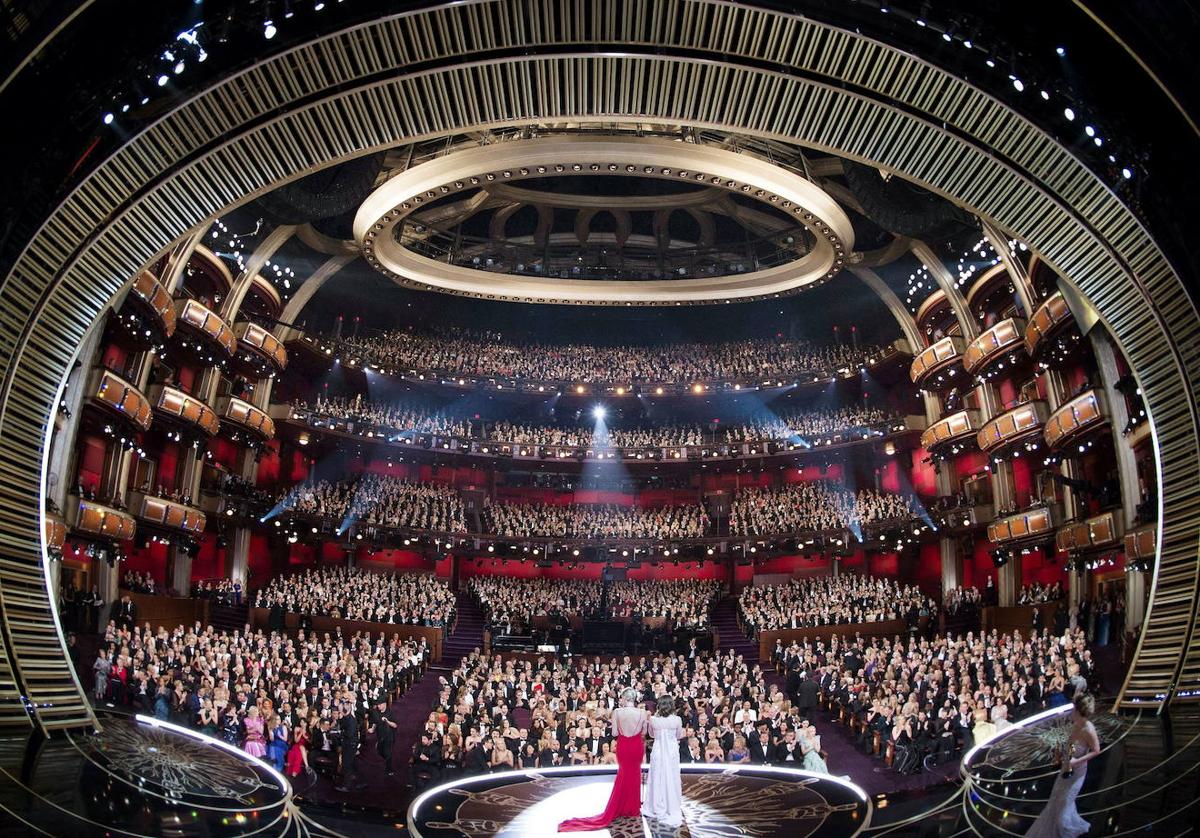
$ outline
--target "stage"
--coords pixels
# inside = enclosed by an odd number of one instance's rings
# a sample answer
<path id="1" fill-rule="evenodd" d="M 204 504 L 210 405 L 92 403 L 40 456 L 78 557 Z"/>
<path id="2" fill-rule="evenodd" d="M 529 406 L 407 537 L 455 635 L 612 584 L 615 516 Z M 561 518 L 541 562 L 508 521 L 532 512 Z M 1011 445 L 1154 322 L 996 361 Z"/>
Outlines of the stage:
<path id="1" fill-rule="evenodd" d="M 573 834 L 617 838 L 690 838 L 734 836 L 850 836 L 858 834 L 871 820 L 872 805 L 864 791 L 846 780 L 792 769 L 756 766 L 686 765 L 682 776 L 684 826 L 674 830 L 644 818 L 619 820 L 607 830 Z M 411 834 L 420 838 L 481 838 L 495 836 L 528 838 L 556 835 L 559 821 L 602 811 L 608 797 L 616 767 L 579 766 L 517 771 L 470 777 L 429 789 L 416 798 L 409 809 L 407 822 Z"/>

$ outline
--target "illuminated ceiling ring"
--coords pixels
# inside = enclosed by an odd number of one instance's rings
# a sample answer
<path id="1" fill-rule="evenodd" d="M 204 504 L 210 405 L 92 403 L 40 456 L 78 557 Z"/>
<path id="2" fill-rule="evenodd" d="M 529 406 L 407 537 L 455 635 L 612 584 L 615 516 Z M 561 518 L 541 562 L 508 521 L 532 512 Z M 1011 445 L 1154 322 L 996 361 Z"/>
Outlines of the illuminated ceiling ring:
<path id="1" fill-rule="evenodd" d="M 841 270 L 855 243 L 851 222 L 834 198 L 807 178 L 750 154 L 668 139 L 569 136 L 517 140 L 460 151 L 415 166 L 385 182 L 361 205 L 354 222 L 354 237 L 369 264 L 402 284 L 464 296 L 532 303 L 608 305 L 655 305 L 708 304 L 779 297 L 827 281 Z M 432 259 L 402 244 L 397 231 L 412 214 L 448 195 L 521 179 L 582 175 L 620 175 L 685 181 L 741 194 L 777 209 L 811 232 L 814 244 L 808 252 L 779 265 L 743 273 L 695 278 L 652 280 L 586 280 L 491 272 Z"/>

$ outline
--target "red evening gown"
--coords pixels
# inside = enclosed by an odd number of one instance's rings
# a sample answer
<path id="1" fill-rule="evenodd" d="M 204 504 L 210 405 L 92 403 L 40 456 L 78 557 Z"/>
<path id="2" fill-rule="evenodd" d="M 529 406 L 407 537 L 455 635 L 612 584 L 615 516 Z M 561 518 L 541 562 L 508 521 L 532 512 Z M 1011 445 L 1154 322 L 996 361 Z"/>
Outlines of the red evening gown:
<path id="1" fill-rule="evenodd" d="M 297 777 L 304 769 L 304 756 L 301 748 L 307 747 L 308 741 L 306 735 L 299 735 L 296 740 L 288 751 L 286 757 L 286 774 L 291 777 Z"/>
<path id="2" fill-rule="evenodd" d="M 570 819 L 559 824 L 558 832 L 577 832 L 597 830 L 607 827 L 618 817 L 641 817 L 641 766 L 644 756 L 644 740 L 642 734 L 633 736 L 618 735 L 616 751 L 618 767 L 615 782 L 606 807 L 602 813 L 591 817 Z"/>

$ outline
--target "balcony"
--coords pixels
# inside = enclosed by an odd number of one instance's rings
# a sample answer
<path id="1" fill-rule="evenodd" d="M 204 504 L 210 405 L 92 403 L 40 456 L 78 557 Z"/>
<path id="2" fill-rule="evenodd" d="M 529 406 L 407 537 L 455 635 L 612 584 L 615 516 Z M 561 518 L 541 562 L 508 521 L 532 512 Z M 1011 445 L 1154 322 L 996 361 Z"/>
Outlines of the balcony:
<path id="1" fill-rule="evenodd" d="M 921 446 L 931 452 L 937 449 L 951 444 L 958 441 L 964 441 L 975 435 L 980 427 L 980 420 L 978 411 L 971 409 L 967 409 L 946 416 L 931 425 L 921 434 Z"/>
<path id="2" fill-rule="evenodd" d="M 80 499 L 74 508 L 75 514 L 72 528 L 79 533 L 107 538 L 117 541 L 122 541 L 132 539 L 136 530 L 136 520 L 132 515 L 95 502 Z"/>
<path id="3" fill-rule="evenodd" d="M 233 397 L 225 397 L 221 403 L 221 418 L 235 427 L 248 431 L 263 440 L 272 439 L 275 435 L 275 425 L 273 419 L 265 412 L 246 401 Z"/>
<path id="4" fill-rule="evenodd" d="M 1041 434 L 1048 412 L 1047 404 L 1042 401 L 1029 401 L 999 415 L 985 424 L 977 435 L 977 443 L 982 451 L 992 454 L 1033 439 L 1041 442 Z"/>
<path id="5" fill-rule="evenodd" d="M 282 373 L 286 369 L 288 362 L 287 351 L 281 342 L 268 330 L 256 323 L 244 321 L 235 324 L 234 333 L 237 339 L 238 357 L 263 377 L 270 374 Z"/>
<path id="6" fill-rule="evenodd" d="M 1053 537 L 1055 533 L 1057 512 L 1053 507 L 1040 507 L 997 519 L 987 526 L 987 540 L 997 544 L 1032 544 L 1047 540 Z"/>
<path id="7" fill-rule="evenodd" d="M 164 286 L 149 271 L 143 271 L 134 281 L 127 299 L 142 309 L 145 316 L 151 319 L 153 326 L 160 332 L 162 339 L 168 339 L 174 334 L 177 323 L 177 317 L 172 298 Z"/>
<path id="8" fill-rule="evenodd" d="M 207 436 L 214 436 L 219 430 L 219 419 L 213 410 L 204 402 L 173 387 L 160 386 L 151 389 L 151 394 L 155 399 L 155 410 L 190 428 L 197 429 Z"/>
<path id="9" fill-rule="evenodd" d="M 1120 542 L 1122 528 L 1117 512 L 1109 511 L 1082 521 L 1069 522 L 1061 527 L 1056 534 L 1056 545 L 1058 550 L 1064 552 L 1082 552 L 1112 548 Z"/>
<path id="10" fill-rule="evenodd" d="M 932 390 L 942 389 L 960 380 L 970 384 L 958 375 L 962 372 L 962 357 L 965 350 L 965 344 L 962 338 L 956 335 L 943 338 L 922 351 L 914 358 L 910 370 L 910 376 L 914 384 L 923 389 Z"/>
<path id="11" fill-rule="evenodd" d="M 1061 292 L 1057 292 L 1048 298 L 1035 310 L 1026 327 L 1024 338 L 1026 350 L 1030 357 L 1037 358 L 1046 352 L 1055 341 L 1075 319 L 1072 315 Z"/>
<path id="12" fill-rule="evenodd" d="M 1061 405 L 1047 420 L 1044 431 L 1044 438 L 1052 451 L 1060 450 L 1084 438 L 1094 431 L 1105 427 L 1109 424 L 1108 411 L 1103 392 L 1098 390 L 1088 390 Z"/>
<path id="13" fill-rule="evenodd" d="M 98 406 L 105 414 L 118 416 L 137 431 L 145 431 L 150 427 L 152 419 L 152 410 L 150 400 L 136 387 L 110 370 L 100 368 L 93 371 L 90 390 L 93 394 L 92 403 Z"/>
<path id="14" fill-rule="evenodd" d="M 151 524 L 191 534 L 197 534 L 203 531 L 206 523 L 206 516 L 201 510 L 167 499 L 139 493 L 130 493 L 131 507 L 137 511 L 137 517 Z"/>
<path id="15" fill-rule="evenodd" d="M 995 324 L 968 345 L 963 356 L 963 365 L 968 373 L 986 378 L 1002 369 L 1006 360 L 1012 365 L 1025 355 L 1023 340 L 1025 325 L 1024 320 L 1010 317 Z"/>
<path id="16" fill-rule="evenodd" d="M 231 328 L 220 316 L 193 298 L 175 301 L 180 326 L 184 327 L 197 342 L 196 348 L 200 351 L 207 349 L 227 357 L 232 357 L 236 351 L 237 340 Z"/>
<path id="17" fill-rule="evenodd" d="M 43 519 L 43 532 L 46 549 L 50 551 L 60 551 L 65 543 L 68 529 L 66 524 L 62 519 L 52 515 L 46 515 Z"/>
<path id="18" fill-rule="evenodd" d="M 1157 548 L 1156 539 L 1157 525 L 1151 524 L 1125 534 L 1124 539 L 1124 550 L 1127 560 L 1151 561 L 1155 558 Z"/>

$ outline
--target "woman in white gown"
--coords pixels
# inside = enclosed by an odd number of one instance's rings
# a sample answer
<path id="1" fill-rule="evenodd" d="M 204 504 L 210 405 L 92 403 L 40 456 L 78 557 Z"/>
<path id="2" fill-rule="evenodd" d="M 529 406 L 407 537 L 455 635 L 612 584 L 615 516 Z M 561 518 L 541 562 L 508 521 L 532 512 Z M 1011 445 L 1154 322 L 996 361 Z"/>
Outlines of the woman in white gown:
<path id="1" fill-rule="evenodd" d="M 1026 838 L 1075 838 L 1089 831 L 1091 825 L 1080 816 L 1076 807 L 1076 798 L 1086 778 L 1088 762 L 1100 753 L 1099 737 L 1089 718 L 1094 714 L 1094 700 L 1090 695 L 1082 694 L 1075 699 L 1075 709 L 1072 715 L 1073 725 L 1062 760 L 1062 771 L 1056 779 L 1052 792 L 1045 808 L 1026 834 Z"/>
<path id="2" fill-rule="evenodd" d="M 642 810 L 644 815 L 668 826 L 677 827 L 682 824 L 682 804 L 679 741 L 685 735 L 681 720 L 675 713 L 675 702 L 672 696 L 665 695 L 659 698 L 655 715 L 650 719 L 648 731 L 654 740 L 650 759 L 647 783 Z"/>

